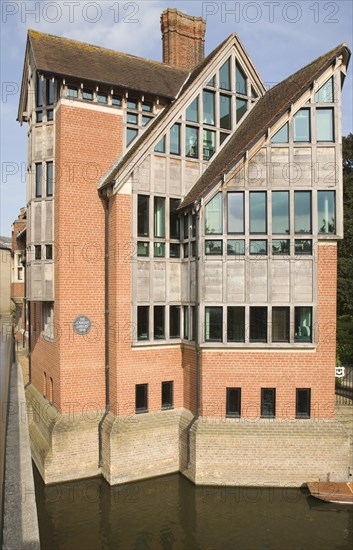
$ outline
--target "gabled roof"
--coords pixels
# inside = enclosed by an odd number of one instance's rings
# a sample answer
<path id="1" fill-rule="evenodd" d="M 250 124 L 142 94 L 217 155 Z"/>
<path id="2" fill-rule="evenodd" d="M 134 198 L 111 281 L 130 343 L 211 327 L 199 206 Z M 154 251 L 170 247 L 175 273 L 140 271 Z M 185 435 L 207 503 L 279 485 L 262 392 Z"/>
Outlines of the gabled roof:
<path id="1" fill-rule="evenodd" d="M 342 44 L 315 60 L 266 92 L 258 101 L 224 147 L 215 158 L 181 203 L 180 208 L 189 206 L 214 184 L 220 181 L 223 175 L 236 165 L 246 152 L 250 148 L 261 138 L 265 135 L 267 131 L 290 107 L 308 89 L 318 76 L 332 64 L 338 56 L 343 55 L 346 64 L 348 64 L 350 56 L 350 51 L 346 44 Z"/>
<path id="2" fill-rule="evenodd" d="M 159 116 L 155 118 L 144 132 L 136 141 L 123 157 L 120 157 L 104 176 L 100 182 L 99 187 L 102 188 L 109 184 L 112 180 L 118 176 L 121 172 L 129 163 L 134 156 L 146 142 L 149 136 L 154 133 L 156 129 L 160 126 L 161 121 L 163 121 L 174 107 L 175 103 L 180 100 L 193 84 L 206 67 L 210 64 L 227 43 L 236 43 L 239 48 L 243 51 L 258 80 L 259 89 L 264 93 L 265 87 L 262 81 L 250 59 L 244 49 L 236 34 L 232 33 L 221 43 L 203 60 L 197 65 L 186 80 L 177 96 L 175 101 L 166 106 Z"/>
<path id="3" fill-rule="evenodd" d="M 146 59 L 74 40 L 43 33 L 30 29 L 28 33 L 29 42 L 32 48 L 34 58 L 37 69 L 41 72 L 75 78 L 124 88 L 166 97 L 171 99 L 175 97 L 188 74 L 188 71 L 169 66 L 163 63 Z"/>

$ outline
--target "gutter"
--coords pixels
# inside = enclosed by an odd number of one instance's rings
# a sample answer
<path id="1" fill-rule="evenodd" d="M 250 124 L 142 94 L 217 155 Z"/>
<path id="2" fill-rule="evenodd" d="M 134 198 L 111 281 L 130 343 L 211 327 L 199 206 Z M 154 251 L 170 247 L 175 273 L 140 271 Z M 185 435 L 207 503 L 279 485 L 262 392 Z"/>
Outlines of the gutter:
<path id="1" fill-rule="evenodd" d="M 196 412 L 193 418 L 187 428 L 187 468 L 192 467 L 191 456 L 191 431 L 195 423 L 199 419 L 201 412 L 201 351 L 200 342 L 199 319 L 200 298 L 199 293 L 199 263 L 200 259 L 199 236 L 200 232 L 199 227 L 200 218 L 199 213 L 201 204 L 201 200 L 195 200 L 193 207 L 193 212 L 195 213 L 196 221 L 196 238 L 197 252 L 195 266 L 195 282 L 196 286 L 195 291 L 196 300 L 195 315 L 195 339 L 196 361 Z"/>
<path id="2" fill-rule="evenodd" d="M 105 411 L 98 425 L 99 449 L 99 466 L 101 469 L 103 462 L 103 424 L 110 411 L 110 398 L 109 375 L 109 300 L 109 264 L 108 266 L 109 258 L 109 199 L 107 196 L 103 199 L 105 204 L 105 272 Z"/>

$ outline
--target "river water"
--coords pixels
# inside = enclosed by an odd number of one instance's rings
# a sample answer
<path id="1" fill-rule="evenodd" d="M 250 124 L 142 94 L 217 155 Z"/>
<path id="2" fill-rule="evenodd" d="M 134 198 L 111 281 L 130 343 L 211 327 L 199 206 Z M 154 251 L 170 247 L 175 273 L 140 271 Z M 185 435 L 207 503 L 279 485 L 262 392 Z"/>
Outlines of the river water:
<path id="1" fill-rule="evenodd" d="M 216 486 L 196 487 L 180 474 L 175 474 L 120 486 L 110 487 L 101 477 L 53 485 L 45 487 L 37 471 L 35 471 L 36 494 L 42 550 L 224 550 L 353 550 L 353 507 L 324 503 L 311 497 L 305 490 Z"/>

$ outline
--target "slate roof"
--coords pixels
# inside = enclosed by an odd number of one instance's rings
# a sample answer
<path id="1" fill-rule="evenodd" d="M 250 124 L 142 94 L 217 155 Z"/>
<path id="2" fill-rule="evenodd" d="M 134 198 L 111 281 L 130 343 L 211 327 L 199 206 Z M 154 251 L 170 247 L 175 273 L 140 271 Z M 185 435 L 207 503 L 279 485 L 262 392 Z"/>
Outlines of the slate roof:
<path id="1" fill-rule="evenodd" d="M 327 53 L 312 62 L 269 90 L 256 104 L 223 148 L 212 162 L 181 203 L 180 208 L 188 207 L 208 189 L 222 178 L 223 174 L 227 173 L 258 140 L 266 134 L 268 128 L 270 128 L 311 85 L 315 79 L 335 61 L 336 57 L 343 55 L 348 65 L 350 50 L 345 44 L 341 44 Z"/>
<path id="2" fill-rule="evenodd" d="M 76 78 L 97 83 L 106 84 L 113 87 L 117 86 L 129 89 L 161 96 L 171 99 L 175 97 L 189 73 L 185 70 L 169 66 L 163 63 L 146 59 L 74 40 L 43 33 L 30 29 L 27 34 L 33 53 L 36 66 L 38 70 L 44 73 L 59 75 Z"/>

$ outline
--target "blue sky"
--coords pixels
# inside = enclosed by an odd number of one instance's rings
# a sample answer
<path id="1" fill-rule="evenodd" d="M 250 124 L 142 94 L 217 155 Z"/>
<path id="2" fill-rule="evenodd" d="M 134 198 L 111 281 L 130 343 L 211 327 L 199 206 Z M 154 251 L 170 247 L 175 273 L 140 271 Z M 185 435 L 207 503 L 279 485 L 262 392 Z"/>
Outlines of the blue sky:
<path id="1" fill-rule="evenodd" d="M 0 191 L 1 225 L 0 234 L 10 236 L 12 220 L 16 219 L 20 208 L 26 204 L 25 181 L 26 159 L 26 126 L 16 122 L 27 29 L 32 28 L 54 34 L 88 42 L 144 57 L 161 61 L 160 13 L 168 7 L 175 7 L 189 14 L 202 16 L 207 20 L 206 43 L 206 55 L 231 33 L 236 32 L 254 63 L 265 83 L 272 85 L 337 45 L 345 41 L 352 50 L 353 34 L 352 25 L 353 17 L 351 0 L 330 2 L 309 0 L 289 1 L 197 1 L 161 1 L 153 0 L 139 1 L 89 0 L 41 1 L 10 1 L 2 0 L 1 5 L 1 174 Z M 343 96 L 343 135 L 352 132 L 352 62 L 345 82 Z"/>

